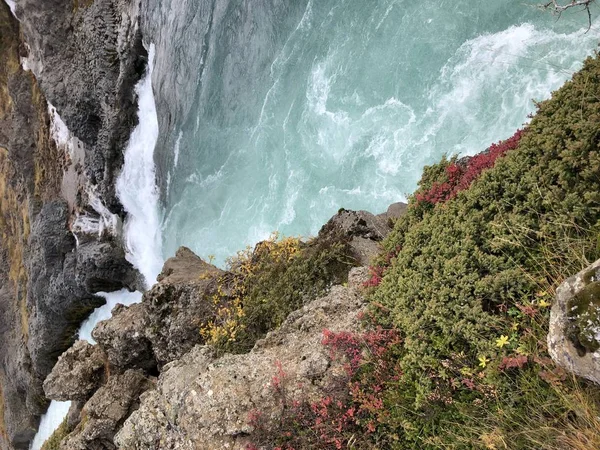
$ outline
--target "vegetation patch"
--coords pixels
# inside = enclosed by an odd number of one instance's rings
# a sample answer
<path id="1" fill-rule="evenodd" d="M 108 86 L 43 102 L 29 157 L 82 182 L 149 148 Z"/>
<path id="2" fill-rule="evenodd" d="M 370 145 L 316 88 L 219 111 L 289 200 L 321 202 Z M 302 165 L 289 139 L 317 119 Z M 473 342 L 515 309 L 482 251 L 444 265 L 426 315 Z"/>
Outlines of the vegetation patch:
<path id="1" fill-rule="evenodd" d="M 66 417 L 61 424 L 51 436 L 43 445 L 40 450 L 60 450 L 62 441 L 67 437 L 72 430 L 71 430 L 68 425 Z"/>
<path id="2" fill-rule="evenodd" d="M 215 319 L 200 330 L 205 340 L 219 350 L 237 353 L 249 351 L 257 340 L 281 324 L 290 313 L 322 294 L 333 284 L 345 282 L 350 268 L 354 263 L 345 237 L 330 233 L 305 242 L 298 238 L 288 237 L 281 239 L 276 235 L 260 243 L 253 249 L 249 248 L 228 261 L 228 272 L 219 278 L 217 292 L 211 300 L 218 309 Z"/>

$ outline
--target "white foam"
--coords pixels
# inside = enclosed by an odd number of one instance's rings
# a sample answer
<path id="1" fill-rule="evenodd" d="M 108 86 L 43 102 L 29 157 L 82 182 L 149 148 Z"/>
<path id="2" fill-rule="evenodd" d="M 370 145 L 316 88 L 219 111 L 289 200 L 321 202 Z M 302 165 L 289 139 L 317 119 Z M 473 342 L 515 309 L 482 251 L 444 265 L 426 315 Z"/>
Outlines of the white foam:
<path id="1" fill-rule="evenodd" d="M 139 106 L 139 123 L 132 133 L 125 155 L 125 160 L 123 168 L 116 185 L 118 196 L 128 214 L 124 226 L 125 243 L 128 255 L 128 260 L 143 273 L 148 287 L 154 283 L 163 263 L 160 227 L 159 194 L 156 184 L 156 178 L 154 160 L 154 150 L 158 136 L 158 122 L 152 86 L 151 76 L 155 50 L 153 43 L 149 50 L 149 63 L 150 71 L 136 87 Z"/>
<path id="2" fill-rule="evenodd" d="M 177 168 L 179 159 L 180 150 L 180 146 L 183 135 L 183 131 L 180 131 L 174 147 L 174 168 Z"/>
<path id="3" fill-rule="evenodd" d="M 9 7 L 14 17 L 16 18 L 16 4 L 14 0 L 5 0 L 6 3 Z"/>
<path id="4" fill-rule="evenodd" d="M 47 439 L 51 436 L 67 415 L 71 405 L 71 401 L 63 402 L 52 401 L 45 415 L 42 416 L 38 430 L 30 447 L 30 450 L 40 450 Z"/>

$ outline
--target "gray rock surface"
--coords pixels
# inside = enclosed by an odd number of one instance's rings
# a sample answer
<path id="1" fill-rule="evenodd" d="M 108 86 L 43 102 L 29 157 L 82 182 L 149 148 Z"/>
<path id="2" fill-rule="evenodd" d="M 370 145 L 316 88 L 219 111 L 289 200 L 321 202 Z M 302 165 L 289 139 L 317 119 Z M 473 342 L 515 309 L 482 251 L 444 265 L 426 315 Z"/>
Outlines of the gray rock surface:
<path id="1" fill-rule="evenodd" d="M 358 288 L 335 286 L 327 296 L 317 299 L 289 316 L 279 329 L 268 334 L 250 353 L 243 355 L 226 355 L 215 360 L 207 347 L 197 346 L 184 357 L 165 366 L 155 389 L 142 395 L 140 408 L 131 415 L 114 439 L 117 447 L 124 450 L 143 449 L 244 449 L 253 430 L 248 421 L 248 413 L 258 408 L 275 428 L 281 412 L 281 403 L 274 394 L 273 377 L 281 367 L 285 374 L 283 378 L 291 402 L 301 394 L 303 398 L 320 395 L 333 376 L 343 370 L 339 364 L 331 360 L 328 350 L 321 345 L 323 328 L 333 331 L 357 331 L 358 325 L 357 315 L 364 307 L 363 299 Z M 365 271 L 359 271 L 351 277 L 360 285 L 367 279 L 358 275 Z"/>
<path id="2" fill-rule="evenodd" d="M 153 387 L 153 383 L 139 371 L 129 370 L 122 374 L 113 376 L 108 381 L 106 385 L 102 386 L 86 404 L 81 412 L 81 420 L 75 429 L 61 444 L 61 450 L 101 450 L 114 449 L 113 436 L 124 420 L 138 407 L 140 394 Z"/>
<path id="3" fill-rule="evenodd" d="M 114 239 L 90 239 L 78 250 L 69 231 L 73 208 L 86 208 L 87 199 L 81 186 L 73 185 L 70 192 L 79 198 L 68 207 L 62 199 L 65 174 L 69 164 L 69 155 L 51 140 L 47 99 L 54 105 L 74 136 L 81 140 L 85 159 L 81 168 L 69 170 L 86 173 L 90 181 L 97 184 L 98 196 L 115 213 L 124 214 L 114 195 L 114 182 L 130 132 L 136 121 L 136 98 L 133 88 L 145 67 L 146 55 L 137 24 L 138 1 L 122 0 L 17 0 L 18 23 L 4 2 L 0 2 L 0 66 L 0 177 L 9 189 L 10 203 L 3 199 L 0 203 L 10 206 L 11 211 L 0 211 L 0 231 L 3 236 L 0 248 L 0 399 L 4 406 L 3 421 L 0 425 L 0 449 L 27 449 L 36 429 L 39 416 L 48 404 L 42 389 L 42 382 L 62 352 L 72 344 L 76 328 L 89 311 L 105 301 L 93 294 L 97 289 L 108 290 L 137 286 L 137 274 L 126 261 L 122 250 Z M 35 76 L 19 67 L 19 57 L 25 57 Z"/>
<path id="4" fill-rule="evenodd" d="M 187 248 L 182 247 L 173 258 L 167 260 L 158 278 L 159 282 L 149 291 L 145 293 L 141 303 L 129 307 L 117 306 L 113 311 L 113 317 L 106 321 L 100 322 L 93 331 L 93 337 L 107 354 L 110 365 L 119 370 L 134 368 L 151 370 L 157 366 L 161 366 L 182 356 L 197 344 L 201 342 L 200 327 L 214 316 L 215 306 L 210 299 L 216 291 L 216 278 L 225 272 L 203 261 Z"/>
<path id="5" fill-rule="evenodd" d="M 373 258 L 377 256 L 380 252 L 380 248 L 379 244 L 392 229 L 389 219 L 395 219 L 404 214 L 405 209 L 400 202 L 391 206 L 386 213 L 377 216 L 365 211 L 354 211 L 342 209 L 323 226 L 319 233 L 319 237 L 333 233 L 340 233 L 348 238 L 353 255 L 359 264 L 364 266 L 368 266 Z"/>
<path id="6" fill-rule="evenodd" d="M 551 312 L 549 333 L 547 338 L 549 351 L 552 358 L 557 364 L 571 371 L 577 375 L 600 384 L 600 259 L 589 267 L 562 283 L 556 291 L 556 297 Z"/>
<path id="7" fill-rule="evenodd" d="M 87 401 L 100 386 L 108 374 L 105 367 L 106 357 L 99 347 L 90 344 L 86 341 L 78 341 L 61 356 L 43 385 L 46 396 L 51 399 L 61 401 L 73 401 L 82 402 Z"/>

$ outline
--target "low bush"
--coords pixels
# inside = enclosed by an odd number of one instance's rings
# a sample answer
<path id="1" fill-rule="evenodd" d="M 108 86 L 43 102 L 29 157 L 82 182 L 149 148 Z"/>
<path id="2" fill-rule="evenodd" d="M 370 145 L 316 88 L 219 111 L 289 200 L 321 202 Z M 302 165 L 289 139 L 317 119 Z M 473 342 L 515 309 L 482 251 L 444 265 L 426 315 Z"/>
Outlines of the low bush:
<path id="1" fill-rule="evenodd" d="M 548 355 L 546 340 L 551 305 L 557 285 L 600 257 L 600 58 L 589 58 L 580 72 L 548 101 L 539 104 L 537 114 L 525 129 L 481 155 L 466 160 L 448 159 L 425 169 L 418 191 L 411 197 L 407 215 L 398 220 L 366 285 L 370 287 L 371 312 L 379 328 L 395 338 L 383 351 L 367 351 L 374 343 L 365 337 L 325 334 L 324 344 L 332 346 L 347 359 L 347 374 L 320 401 L 289 404 L 277 431 L 262 430 L 259 417 L 253 418 L 259 445 L 284 449 L 316 448 L 473 449 L 600 449 L 600 389 L 557 368 Z"/>
<path id="2" fill-rule="evenodd" d="M 253 249 L 247 249 L 228 262 L 228 272 L 219 279 L 218 293 L 212 299 L 215 305 L 224 305 L 219 308 L 215 319 L 200 331 L 206 340 L 220 352 L 227 351 L 237 353 L 249 351 L 257 340 L 273 329 L 280 325 L 289 314 L 323 293 L 333 284 L 338 284 L 347 281 L 347 274 L 354 261 L 350 255 L 347 239 L 343 236 L 334 233 L 320 236 L 307 242 L 297 238 L 288 237 L 280 240 L 276 234 L 270 239 L 260 243 Z"/>

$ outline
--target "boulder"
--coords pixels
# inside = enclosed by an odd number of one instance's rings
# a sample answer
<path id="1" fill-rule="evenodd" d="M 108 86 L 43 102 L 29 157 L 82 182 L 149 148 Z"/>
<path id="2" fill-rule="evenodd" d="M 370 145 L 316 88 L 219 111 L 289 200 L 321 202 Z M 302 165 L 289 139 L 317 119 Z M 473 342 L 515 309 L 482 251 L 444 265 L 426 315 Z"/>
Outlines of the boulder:
<path id="1" fill-rule="evenodd" d="M 142 303 L 146 309 L 148 317 L 148 326 L 145 332 L 147 337 L 150 342 L 159 367 L 182 356 L 193 348 L 197 344 L 202 343 L 199 331 L 201 327 L 214 318 L 217 305 L 212 301 L 213 295 L 217 293 L 217 280 L 224 272 L 212 265 L 205 262 L 188 249 L 182 246 L 177 252 L 175 257 L 167 260 L 158 278 L 159 282 L 149 291 L 145 295 Z"/>
<path id="2" fill-rule="evenodd" d="M 143 394 L 140 408 L 130 416 L 115 437 L 116 446 L 123 450 L 176 448 L 195 449 L 245 449 L 253 430 L 248 421 L 249 413 L 258 409 L 275 427 L 282 412 L 282 403 L 274 391 L 274 377 L 280 376 L 290 401 L 301 398 L 318 398 L 343 369 L 341 363 L 332 361 L 329 350 L 321 345 L 323 330 L 356 332 L 360 326 L 356 316 L 365 306 L 359 288 L 334 286 L 329 294 L 312 302 L 289 316 L 280 328 L 270 333 L 256 344 L 251 353 L 240 355 L 226 355 L 215 360 L 208 347 L 197 346 L 181 359 L 165 366 L 159 378 L 157 389 Z"/>
<path id="3" fill-rule="evenodd" d="M 212 301 L 212 295 L 216 293 L 218 277 L 224 272 L 202 260 L 189 249 L 183 247 L 178 250 L 176 256 L 167 260 L 155 286 L 144 294 L 142 302 L 128 307 L 117 305 L 113 310 L 111 318 L 98 324 L 93 331 L 92 335 L 107 355 L 110 366 L 119 371 L 135 368 L 149 372 L 181 357 L 202 341 L 199 331 L 201 326 L 213 318 L 216 306 Z"/>
<path id="4" fill-rule="evenodd" d="M 373 258 L 377 256 L 380 252 L 380 248 L 379 244 L 389 233 L 392 229 L 393 225 L 393 221 L 406 212 L 406 205 L 402 203 L 395 203 L 389 207 L 387 212 L 379 215 L 374 215 L 366 211 L 354 211 L 342 209 L 323 226 L 319 233 L 319 239 L 334 234 L 340 234 L 348 240 L 354 257 L 360 266 L 368 266 Z"/>
<path id="5" fill-rule="evenodd" d="M 600 259 L 589 267 L 562 283 L 557 290 L 555 301 L 551 311 L 550 328 L 547 340 L 550 355 L 557 364 L 574 373 L 595 383 L 600 384 Z"/>
<path id="6" fill-rule="evenodd" d="M 106 354 L 111 367 L 118 371 L 122 371 L 133 368 L 145 370 L 151 370 L 156 367 L 156 363 L 150 342 L 145 334 L 149 323 L 146 305 L 140 303 L 130 306 L 118 305 L 113 308 L 111 318 L 98 323 L 92 332 L 92 336 L 99 346 Z"/>
<path id="7" fill-rule="evenodd" d="M 43 386 L 46 397 L 59 401 L 85 401 L 89 399 L 102 383 L 107 375 L 105 369 L 106 356 L 98 346 L 91 345 L 86 341 L 77 341 L 72 347 L 61 356 L 50 374 L 44 382 Z"/>

